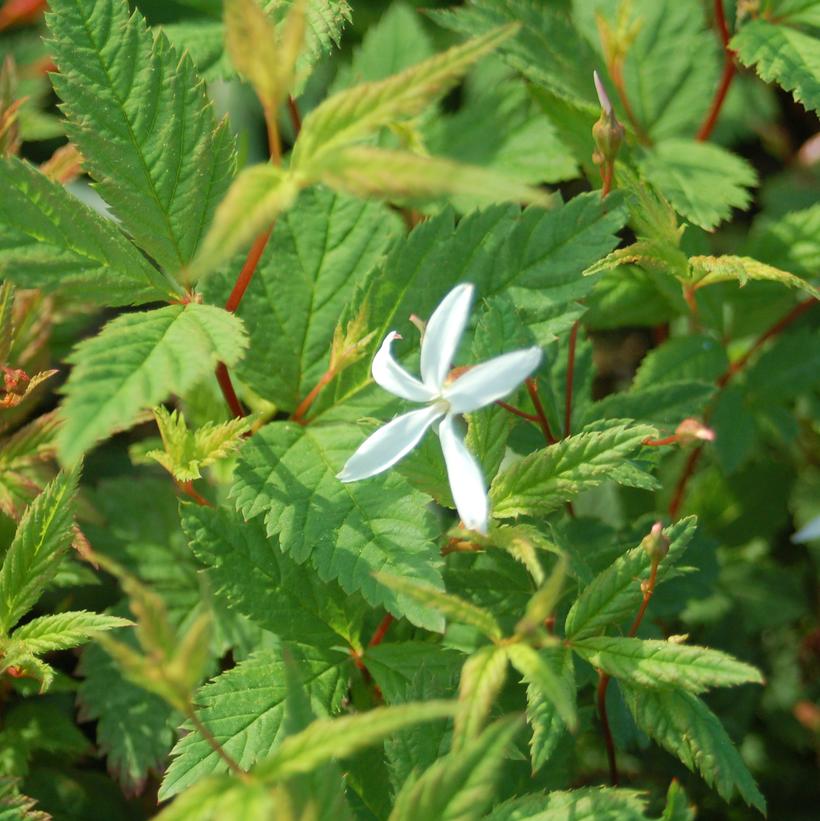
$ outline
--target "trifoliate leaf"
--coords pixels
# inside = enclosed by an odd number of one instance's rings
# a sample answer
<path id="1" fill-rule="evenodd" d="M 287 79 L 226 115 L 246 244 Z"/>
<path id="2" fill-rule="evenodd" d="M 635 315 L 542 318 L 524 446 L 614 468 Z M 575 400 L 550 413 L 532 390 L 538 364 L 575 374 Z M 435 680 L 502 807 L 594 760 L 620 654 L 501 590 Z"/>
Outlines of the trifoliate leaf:
<path id="1" fill-rule="evenodd" d="M 14 158 L 0 159 L 0 272 L 22 287 L 58 291 L 67 296 L 104 305 L 127 305 L 167 299 L 177 294 L 178 286 L 154 268 L 110 221 L 106 220 L 28 164 Z"/>
<path id="2" fill-rule="evenodd" d="M 503 764 L 505 751 L 521 728 L 520 720 L 513 716 L 497 721 L 462 748 L 438 760 L 417 779 L 409 779 L 396 798 L 396 802 L 388 821 L 414 821 L 421 818 L 454 821 L 466 821 L 483 817 L 492 801 L 496 782 Z"/>
<path id="3" fill-rule="evenodd" d="M 307 564 L 300 565 L 282 551 L 276 540 L 268 537 L 260 520 L 242 521 L 238 514 L 187 504 L 182 511 L 182 525 L 195 555 L 209 568 L 207 574 L 214 587 L 215 595 L 266 629 L 286 640 L 299 641 L 317 647 L 333 647 L 343 642 L 357 648 L 362 619 L 367 607 L 360 597 L 347 594 L 334 582 L 321 582 L 313 569 Z"/>
<path id="4" fill-rule="evenodd" d="M 594 636 L 610 626 L 617 625 L 635 613 L 642 600 L 641 582 L 649 577 L 651 559 L 642 546 L 638 545 L 618 558 L 605 570 L 593 579 L 584 589 L 569 611 L 565 624 L 566 636 L 572 640 Z M 659 564 L 658 579 L 662 580 L 664 576 L 682 556 L 695 531 L 695 518 L 688 517 L 665 529 L 664 533 L 670 541 L 669 553 Z"/>
<path id="5" fill-rule="evenodd" d="M 207 423 L 193 432 L 188 429 L 185 419 L 178 410 L 170 412 L 160 406 L 153 410 L 164 446 L 164 450 L 147 451 L 146 456 L 157 461 L 180 482 L 185 482 L 200 478 L 202 468 L 206 467 L 236 451 L 242 443 L 244 434 L 250 429 L 250 423 L 247 418 L 240 418 L 221 423 Z"/>
<path id="6" fill-rule="evenodd" d="M 236 314 L 245 322 L 254 356 L 246 358 L 237 368 L 237 375 L 260 395 L 285 410 L 292 411 L 316 384 L 328 367 L 334 328 L 347 302 L 393 241 L 403 232 L 402 221 L 386 207 L 338 195 L 323 188 L 313 188 L 302 193 L 293 207 L 278 220 L 256 272 L 253 286 L 246 293 Z M 209 301 L 217 304 L 225 301 L 237 272 L 229 271 L 209 278 L 204 285 Z"/>
<path id="7" fill-rule="evenodd" d="M 714 686 L 731 686 L 751 682 L 763 684 L 762 676 L 757 669 L 717 650 L 672 642 L 601 636 L 572 641 L 572 648 L 591 664 L 616 678 L 641 687 L 675 687 L 695 692 L 700 692 Z"/>
<path id="8" fill-rule="evenodd" d="M 232 669 L 216 677 L 197 693 L 198 716 L 228 753 L 244 769 L 249 769 L 273 750 L 283 739 L 283 721 L 287 691 L 281 645 L 277 642 L 274 649 L 256 652 Z M 345 671 L 350 661 L 346 654 L 299 645 L 288 645 L 308 679 L 307 689 L 313 708 L 328 714 L 338 709 L 347 687 Z M 160 792 L 161 800 L 171 797 L 206 776 L 226 771 L 226 765 L 202 736 L 196 730 L 184 736 L 176 745 L 173 752 L 174 758 L 166 773 Z"/>
<path id="9" fill-rule="evenodd" d="M 820 38 L 792 26 L 785 21 L 776 23 L 763 19 L 748 21 L 731 40 L 730 46 L 737 54 L 740 61 L 747 66 L 753 66 L 760 77 L 767 82 L 775 82 L 790 93 L 808 110 L 820 111 Z"/>
<path id="10" fill-rule="evenodd" d="M 75 366 L 64 389 L 66 396 L 62 408 L 63 425 L 58 436 L 58 450 L 64 463 L 72 463 L 87 450 L 117 427 L 129 425 L 140 409 L 157 405 L 171 393 L 183 394 L 210 373 L 219 360 L 231 366 L 238 360 L 246 345 L 246 339 L 240 320 L 219 308 L 191 303 L 187 305 L 174 305 L 151 311 L 124 315 L 108 323 L 98 335 L 79 344 L 68 359 Z"/>
<path id="11" fill-rule="evenodd" d="M 636 478 L 628 471 L 619 471 L 639 449 L 646 438 L 654 438 L 658 431 L 646 425 L 631 425 L 620 420 L 612 420 L 600 429 L 573 435 L 552 446 L 536 451 L 516 462 L 496 476 L 491 488 L 492 514 L 498 518 L 509 518 L 521 515 L 547 514 L 555 510 L 582 491 L 612 479 L 631 486 Z"/>
<path id="12" fill-rule="evenodd" d="M 177 54 L 161 31 L 154 39 L 139 11 L 129 15 L 128 4 L 119 0 L 57 0 L 51 4 L 48 22 L 53 37 L 52 52 L 60 70 L 52 78 L 68 118 L 68 134 L 85 157 L 85 167 L 98 184 L 99 191 L 131 235 L 168 273 L 175 273 L 191 260 L 234 171 L 233 141 L 226 121 L 217 126 L 210 100 L 189 56 Z"/>
<path id="13" fill-rule="evenodd" d="M 751 202 L 750 188 L 757 184 L 757 174 L 748 162 L 718 146 L 708 143 L 679 139 L 666 139 L 648 149 L 639 163 L 641 172 L 670 202 L 683 218 L 709 231 L 731 216 L 732 208 L 746 209 Z"/>
<path id="14" fill-rule="evenodd" d="M 690 693 L 676 689 L 646 689 L 623 685 L 622 689 L 626 703 L 640 729 L 681 760 L 690 770 L 699 772 L 706 782 L 728 801 L 737 793 L 747 804 L 756 808 L 765 815 L 766 803 L 744 762 L 718 719 L 700 699 Z"/>
<path id="15" fill-rule="evenodd" d="M 72 470 L 61 473 L 49 484 L 27 509 L 18 525 L 12 542 L 5 554 L 0 569 L 0 633 L 7 633 L 36 602 L 57 571 L 63 557 L 70 546 L 73 538 L 74 497 L 79 479 L 79 467 Z"/>
<path id="16" fill-rule="evenodd" d="M 281 548 L 299 564 L 310 559 L 322 580 L 336 579 L 347 593 L 360 592 L 371 605 L 384 607 L 397 616 L 404 616 L 417 625 L 440 632 L 444 619 L 436 612 L 382 585 L 371 575 L 377 570 L 442 588 L 437 547 L 432 543 L 438 531 L 431 512 L 425 510 L 425 497 L 411 490 L 406 481 L 394 472 L 360 482 L 342 483 L 336 475 L 364 437 L 351 425 L 319 426 L 286 422 L 269 424 L 246 445 L 237 465 L 232 496 L 246 520 L 264 513 L 268 535 L 279 537 Z"/>

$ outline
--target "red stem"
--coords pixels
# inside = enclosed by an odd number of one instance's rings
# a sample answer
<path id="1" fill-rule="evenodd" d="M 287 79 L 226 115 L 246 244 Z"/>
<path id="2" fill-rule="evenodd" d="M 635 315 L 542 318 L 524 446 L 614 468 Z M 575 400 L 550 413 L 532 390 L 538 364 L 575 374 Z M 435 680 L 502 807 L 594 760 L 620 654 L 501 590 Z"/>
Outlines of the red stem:
<path id="1" fill-rule="evenodd" d="M 613 165 L 609 162 L 605 162 L 601 168 L 602 183 L 601 194 L 602 201 L 611 191 L 613 176 Z"/>
<path id="2" fill-rule="evenodd" d="M 396 620 L 392 614 L 388 613 L 382 620 L 374 632 L 372 637 L 369 643 L 369 647 L 378 646 L 383 640 L 390 626 Z"/>
<path id="3" fill-rule="evenodd" d="M 307 424 L 304 417 L 312 405 L 315 400 L 324 388 L 333 379 L 336 374 L 335 369 L 328 369 L 322 376 L 317 383 L 297 407 L 291 416 L 291 420 L 303 425 Z"/>
<path id="4" fill-rule="evenodd" d="M 192 481 L 188 481 L 177 483 L 180 490 L 190 497 L 194 501 L 201 506 L 213 507 L 212 503 L 198 492 L 194 487 Z"/>
<path id="5" fill-rule="evenodd" d="M 46 6 L 46 0 L 8 0 L 0 9 L 0 31 L 13 25 L 22 23 L 33 22 L 35 18 L 45 10 Z"/>
<path id="6" fill-rule="evenodd" d="M 301 116 L 297 102 L 292 96 L 288 96 L 287 103 L 292 125 L 294 132 L 294 136 L 297 138 L 301 130 L 302 124 Z"/>
<path id="7" fill-rule="evenodd" d="M 629 637 L 634 637 L 637 633 L 644 616 L 650 600 L 653 594 L 656 582 L 659 563 L 658 558 L 653 558 L 649 578 L 645 586 L 642 602 L 631 627 L 628 633 Z"/>
<path id="8" fill-rule="evenodd" d="M 518 408 L 500 400 L 497 400 L 495 404 L 513 414 L 528 421 L 533 422 L 540 425 L 540 420 L 537 415 L 529 414 Z"/>
<path id="9" fill-rule="evenodd" d="M 714 4 L 715 10 L 715 18 L 724 51 L 724 65 L 721 79 L 709 110 L 696 136 L 697 141 L 704 141 L 708 140 L 715 126 L 730 86 L 736 73 L 735 60 L 735 52 L 728 47 L 731 38 L 724 12 L 723 0 L 715 0 Z"/>
<path id="10" fill-rule="evenodd" d="M 655 440 L 650 438 L 644 440 L 642 444 L 646 446 L 664 446 L 674 444 L 679 440 L 677 434 L 673 434 L 664 438 Z"/>
<path id="11" fill-rule="evenodd" d="M 228 406 L 231 412 L 235 418 L 240 418 L 245 416 L 246 414 L 237 396 L 229 373 L 225 364 L 220 362 L 216 367 L 215 374 L 219 385 Z"/>
<path id="12" fill-rule="evenodd" d="M 565 408 L 565 415 L 564 436 L 567 437 L 571 435 L 571 421 L 574 381 L 575 358 L 577 337 L 580 322 L 576 320 L 572 327 L 570 334 L 566 385 Z"/>
<path id="13" fill-rule="evenodd" d="M 526 379 L 526 386 L 536 412 L 536 419 L 548 444 L 555 444 L 557 441 L 551 430 L 548 419 L 539 395 L 537 381 L 533 378 Z"/>
<path id="14" fill-rule="evenodd" d="M 225 310 L 232 313 L 237 310 L 254 274 L 271 235 L 272 231 L 272 226 L 257 237 L 250 249 L 245 262 L 239 274 L 232 290 L 225 304 Z"/>

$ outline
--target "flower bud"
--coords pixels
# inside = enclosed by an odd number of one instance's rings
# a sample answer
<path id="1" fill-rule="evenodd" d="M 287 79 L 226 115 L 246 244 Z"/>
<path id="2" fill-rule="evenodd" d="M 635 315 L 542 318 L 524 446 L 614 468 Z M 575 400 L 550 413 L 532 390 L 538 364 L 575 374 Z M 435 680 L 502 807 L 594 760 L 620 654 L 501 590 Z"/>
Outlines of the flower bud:
<path id="1" fill-rule="evenodd" d="M 715 432 L 696 419 L 692 418 L 687 418 L 682 421 L 676 429 L 675 434 L 679 444 L 689 444 L 696 441 L 714 441 L 716 437 Z"/>
<path id="2" fill-rule="evenodd" d="M 642 540 L 641 545 L 653 561 L 659 561 L 665 557 L 668 553 L 670 545 L 670 540 L 663 532 L 663 527 L 661 522 L 656 522 L 652 527 L 650 533 Z"/>
<path id="3" fill-rule="evenodd" d="M 601 116 L 593 126 L 592 133 L 597 148 L 593 158 L 597 164 L 613 164 L 623 141 L 625 131 L 623 126 L 617 119 L 610 100 L 596 70 L 593 75 L 596 90 L 602 111 Z"/>

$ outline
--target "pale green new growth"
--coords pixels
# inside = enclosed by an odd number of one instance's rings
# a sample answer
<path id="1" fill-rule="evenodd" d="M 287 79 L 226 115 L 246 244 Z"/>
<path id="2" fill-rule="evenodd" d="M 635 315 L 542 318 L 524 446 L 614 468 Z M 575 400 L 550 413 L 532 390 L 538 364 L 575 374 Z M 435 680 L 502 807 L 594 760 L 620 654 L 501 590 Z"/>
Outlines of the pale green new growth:
<path id="1" fill-rule="evenodd" d="M 452 749 L 457 751 L 463 748 L 480 734 L 503 686 L 507 678 L 508 658 L 506 647 L 490 645 L 478 649 L 462 666 L 458 697 L 458 703 L 453 732 Z"/>
<path id="2" fill-rule="evenodd" d="M 820 298 L 820 290 L 805 280 L 788 272 L 748 257 L 725 255 L 721 256 L 696 256 L 689 259 L 693 280 L 698 288 L 719 282 L 736 281 L 742 287 L 752 280 L 777 282 L 787 287 L 799 289 L 816 298 Z"/>
<path id="3" fill-rule="evenodd" d="M 131 625 L 129 620 L 113 616 L 85 611 L 70 611 L 62 613 L 37 617 L 13 632 L 12 641 L 23 643 L 29 652 L 36 654 L 73 648 L 86 642 L 97 633 Z"/>

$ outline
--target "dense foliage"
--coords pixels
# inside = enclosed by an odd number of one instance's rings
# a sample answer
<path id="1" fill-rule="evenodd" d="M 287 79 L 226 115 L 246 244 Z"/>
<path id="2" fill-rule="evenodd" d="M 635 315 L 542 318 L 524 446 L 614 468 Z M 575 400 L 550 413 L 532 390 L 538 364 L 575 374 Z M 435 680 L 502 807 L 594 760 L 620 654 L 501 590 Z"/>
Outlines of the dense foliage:
<path id="1" fill-rule="evenodd" d="M 0 8 L 0 365 L 0 819 L 79 819 L 596 819 L 757 818 L 813 818 L 820 733 L 817 575 L 820 553 L 820 326 L 818 322 L 820 0 L 468 0 L 418 11 L 401 2 L 312 0 L 6 0 Z"/>

